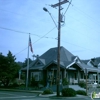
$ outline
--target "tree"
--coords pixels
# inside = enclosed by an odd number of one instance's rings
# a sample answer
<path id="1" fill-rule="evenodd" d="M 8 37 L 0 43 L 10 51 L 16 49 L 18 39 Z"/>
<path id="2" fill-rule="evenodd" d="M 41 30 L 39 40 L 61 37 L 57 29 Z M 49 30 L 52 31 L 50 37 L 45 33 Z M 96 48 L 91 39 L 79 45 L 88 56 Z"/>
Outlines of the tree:
<path id="1" fill-rule="evenodd" d="M 20 67 L 19 66 L 15 61 L 16 60 L 15 55 L 14 57 L 10 51 L 9 51 L 7 55 L 7 56 L 2 55 L 2 52 L 0 55 L 0 81 L 1 81 L 3 85 L 7 87 L 9 84 L 9 83 L 13 81 L 14 78 L 15 80 L 15 78 L 18 73 Z"/>
<path id="2" fill-rule="evenodd" d="M 26 67 L 27 67 L 27 59 L 28 61 L 27 57 L 23 63 L 23 68 Z M 29 63 L 30 65 L 32 61 L 29 57 Z"/>

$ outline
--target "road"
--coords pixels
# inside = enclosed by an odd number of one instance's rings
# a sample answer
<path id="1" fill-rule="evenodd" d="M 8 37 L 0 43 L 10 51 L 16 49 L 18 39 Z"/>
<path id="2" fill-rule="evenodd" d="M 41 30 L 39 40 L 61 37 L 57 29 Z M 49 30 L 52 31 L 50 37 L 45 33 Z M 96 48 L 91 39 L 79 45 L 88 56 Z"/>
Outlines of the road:
<path id="1" fill-rule="evenodd" d="M 39 94 L 37 93 L 32 93 L 22 92 L 18 92 L 4 91 L 0 91 L 0 100 L 57 100 L 58 99 L 67 100 L 65 99 L 70 100 L 84 100 L 82 99 L 87 100 L 92 100 L 88 97 L 82 98 L 84 97 L 80 98 L 82 97 L 75 98 L 77 97 L 67 98 L 48 98 L 47 96 L 47 98 L 36 96 Z"/>
<path id="2" fill-rule="evenodd" d="M 38 95 L 36 94 L 38 93 L 30 93 L 22 92 L 18 92 L 4 91 L 0 91 L 0 100 L 30 100 Z"/>

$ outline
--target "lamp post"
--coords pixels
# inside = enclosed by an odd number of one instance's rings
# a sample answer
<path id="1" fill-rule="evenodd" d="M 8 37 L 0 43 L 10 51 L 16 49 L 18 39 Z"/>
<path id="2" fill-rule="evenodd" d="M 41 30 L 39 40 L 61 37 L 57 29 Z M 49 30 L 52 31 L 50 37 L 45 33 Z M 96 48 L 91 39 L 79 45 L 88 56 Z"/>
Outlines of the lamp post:
<path id="1" fill-rule="evenodd" d="M 51 14 L 47 9 L 47 8 L 44 7 L 43 10 L 46 12 L 48 12 L 54 23 L 57 29 L 57 25 L 53 18 Z"/>

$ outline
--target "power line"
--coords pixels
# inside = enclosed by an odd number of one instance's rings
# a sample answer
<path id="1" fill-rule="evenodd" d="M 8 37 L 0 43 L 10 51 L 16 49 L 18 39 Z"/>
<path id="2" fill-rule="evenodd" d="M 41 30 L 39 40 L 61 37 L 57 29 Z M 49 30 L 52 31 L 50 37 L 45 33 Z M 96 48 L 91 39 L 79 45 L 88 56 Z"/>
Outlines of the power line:
<path id="1" fill-rule="evenodd" d="M 40 38 L 33 43 L 34 44 L 40 40 L 40 39 L 44 38 L 48 38 L 57 40 L 57 38 L 49 37 L 44 37 L 51 32 L 51 31 L 55 29 L 55 27 L 44 35 L 42 36 L 41 36 L 34 34 L 31 33 L 29 32 L 25 32 L 12 29 L 1 27 L 0 28 L 2 29 L 16 32 L 20 33 L 29 34 L 29 33 L 32 35 L 38 36 L 38 37 Z M 76 46 L 89 50 L 93 52 L 100 53 L 95 51 L 94 51 L 90 49 L 86 48 L 83 47 L 78 45 L 67 42 L 66 43 Z M 16 54 L 14 55 L 16 55 L 22 52 L 28 48 L 27 46 L 26 48 L 22 50 Z M 64 40 L 63 42 L 65 42 Z M 62 40 L 61 39 L 61 41 L 62 41 Z"/>
<path id="2" fill-rule="evenodd" d="M 0 26 L 0 30 L 1 29 L 12 31 L 20 33 L 29 34 L 28 32 L 24 32 L 16 30 L 3 27 Z"/>
<path id="3" fill-rule="evenodd" d="M 77 7 L 73 5 L 74 9 L 75 7 L 74 11 L 75 9 L 81 13 L 86 15 L 87 17 L 92 18 L 90 19 L 100 25 L 97 20 L 92 17 L 83 11 L 81 10 Z"/>
<path id="4" fill-rule="evenodd" d="M 71 45 L 72 45 L 82 48 L 86 50 L 93 51 L 91 52 L 99 53 L 100 55 L 100 52 L 95 51 L 81 46 L 68 42 L 62 40 L 60 41 Z M 40 38 L 33 43 L 32 42 L 32 46 L 34 44 L 43 38 L 52 31 L 56 28 L 57 27 L 54 28 L 48 32 Z M 26 48 L 15 54 L 16 55 L 17 55 L 27 49 L 29 47 L 26 47 Z M 57 40 L 57 38 L 53 38 L 47 37 L 51 39 Z"/>
<path id="5" fill-rule="evenodd" d="M 57 27 L 55 27 L 52 29 L 44 35 L 37 40 L 33 43 L 32 42 L 32 46 L 34 44 L 43 38 L 52 31 Z M 26 48 L 15 54 L 16 55 L 17 55 L 27 49 L 29 47 L 26 47 Z"/>
<path id="6" fill-rule="evenodd" d="M 69 16 L 81 23 L 88 27 L 90 29 L 91 28 L 95 31 L 100 33 L 100 31 L 98 31 L 89 26 L 88 26 L 79 20 L 74 18 L 75 17 Z M 71 6 L 74 6 L 79 12 L 83 13 L 93 20 L 95 22 L 93 19 L 93 18 L 84 12 L 73 5 Z M 70 7 L 70 5 L 72 1 L 72 0 L 71 1 L 69 5 Z M 69 7 L 68 7 L 65 12 L 67 11 Z M 100 25 L 97 21 L 96 22 L 97 23 Z M 75 10 L 75 9 L 74 8 L 74 10 Z M 65 13 L 64 12 L 64 14 L 65 14 Z M 67 13 L 67 15 L 68 15 L 68 14 Z M 96 25 L 97 25 L 97 24 L 96 23 Z"/>
<path id="7" fill-rule="evenodd" d="M 50 38 L 50 37 L 45 37 L 45 36 L 44 37 L 36 34 L 34 34 L 29 32 L 23 32 L 24 31 L 14 30 L 15 29 L 5 28 L 5 27 L 2 27 L 0 26 L 0 29 L 8 30 L 8 31 L 13 31 L 13 32 L 23 33 L 23 34 L 29 34 L 29 33 L 32 35 L 36 36 L 40 38 L 43 37 L 43 38 Z M 51 37 L 52 38 L 52 37 Z"/>
<path id="8" fill-rule="evenodd" d="M 74 33 L 75 31 L 79 33 L 81 34 L 79 35 L 82 35 L 86 37 L 86 38 L 95 39 L 90 37 L 86 34 L 84 35 L 83 33 L 76 30 L 71 27 L 67 26 L 69 29 L 70 27 L 71 32 L 73 29 Z M 94 40 L 98 42 L 100 41 L 97 41 L 97 39 Z"/>
<path id="9" fill-rule="evenodd" d="M 66 10 L 65 11 L 64 15 L 65 15 L 69 8 L 71 3 L 72 3 L 72 0 L 69 2 L 69 4 Z"/>
<path id="10" fill-rule="evenodd" d="M 95 51 L 84 47 L 78 45 L 68 42 L 61 40 L 63 42 L 76 46 L 84 49 L 87 50 L 97 53 L 99 53 L 100 55 L 100 52 Z"/>
<path id="11" fill-rule="evenodd" d="M 91 29 L 97 32 L 98 33 L 100 33 L 100 31 L 98 31 L 94 29 L 88 25 L 84 23 L 77 19 L 76 19 L 70 15 L 66 14 L 69 16 L 71 16 L 69 17 L 77 21 L 83 25 L 87 28 Z"/>
<path id="12" fill-rule="evenodd" d="M 26 16 L 26 17 L 29 17 L 30 16 L 30 17 L 33 17 L 33 16 L 31 16 L 28 14 L 27 15 L 24 14 L 20 14 L 20 13 L 12 12 L 12 11 L 5 10 L 0 8 L 1 11 L 4 11 L 9 13 L 16 14 L 16 15 L 19 15 L 24 17 Z M 27 16 L 28 15 L 28 16 Z"/>
<path id="13" fill-rule="evenodd" d="M 52 29 L 44 35 L 42 36 L 43 37 L 39 36 L 40 38 L 33 43 L 31 44 L 34 44 L 43 38 L 48 38 L 52 39 L 57 40 L 57 38 L 49 37 L 44 37 L 56 28 L 55 26 L 53 29 Z M 72 43 L 61 40 L 61 42 L 64 42 L 78 47 L 83 48 L 87 50 L 89 50 L 93 52 L 100 53 L 100 52 L 94 51 L 90 49 L 77 45 Z M 16 55 L 22 52 L 28 48 L 27 46 L 26 48 L 15 54 Z M 14 29 L 15 32 L 19 32 L 28 34 L 30 33 L 19 31 L 15 31 Z M 1 27 L 0 26 L 0 28 L 1 28 Z M 4 27 L 4 29 L 5 29 L 5 28 Z M 11 29 L 11 31 L 12 31 L 12 30 Z M 78 31 L 77 30 L 77 32 L 78 32 Z M 33 33 L 33 35 L 34 35 L 34 34 Z"/>

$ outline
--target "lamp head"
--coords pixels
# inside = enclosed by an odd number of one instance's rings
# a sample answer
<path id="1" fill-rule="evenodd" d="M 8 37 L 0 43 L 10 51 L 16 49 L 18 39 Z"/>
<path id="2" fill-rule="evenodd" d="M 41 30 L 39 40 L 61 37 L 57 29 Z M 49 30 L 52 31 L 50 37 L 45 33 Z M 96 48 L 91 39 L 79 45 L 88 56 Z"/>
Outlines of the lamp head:
<path id="1" fill-rule="evenodd" d="M 48 12 L 47 8 L 44 7 L 43 10 L 47 12 Z"/>

